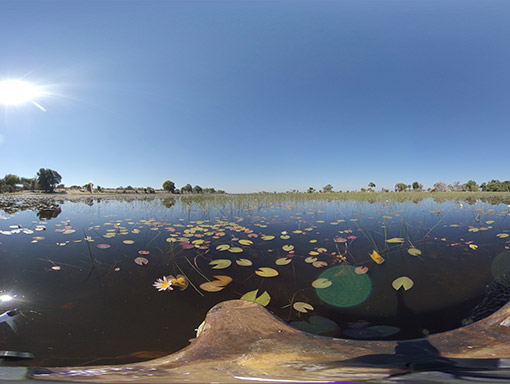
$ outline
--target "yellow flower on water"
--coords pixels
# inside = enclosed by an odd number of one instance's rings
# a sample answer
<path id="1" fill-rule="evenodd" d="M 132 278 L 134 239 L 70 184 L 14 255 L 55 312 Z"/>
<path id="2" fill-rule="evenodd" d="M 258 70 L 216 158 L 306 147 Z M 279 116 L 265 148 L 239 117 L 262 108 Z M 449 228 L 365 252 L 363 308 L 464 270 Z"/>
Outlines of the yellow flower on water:
<path id="1" fill-rule="evenodd" d="M 159 277 L 153 285 L 153 286 L 159 290 L 157 291 L 172 290 L 173 290 L 171 281 L 168 280 L 166 276 L 165 275 L 162 279 L 160 278 Z"/>

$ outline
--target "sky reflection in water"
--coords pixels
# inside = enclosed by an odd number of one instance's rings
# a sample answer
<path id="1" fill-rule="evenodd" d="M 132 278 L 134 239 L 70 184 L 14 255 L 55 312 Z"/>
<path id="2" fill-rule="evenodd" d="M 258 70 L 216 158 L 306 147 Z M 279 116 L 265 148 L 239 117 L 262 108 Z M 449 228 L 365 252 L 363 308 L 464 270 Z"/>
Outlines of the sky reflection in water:
<path id="1" fill-rule="evenodd" d="M 266 199 L 248 201 L 223 198 L 192 203 L 187 200 L 110 200 L 60 203 L 56 214 L 41 214 L 35 209 L 0 215 L 0 257 L 2 261 L 0 294 L 14 299 L 0 301 L 1 312 L 17 308 L 21 310 L 17 334 L 5 324 L 0 324 L 0 349 L 33 352 L 38 364 L 57 365 L 123 363 L 165 355 L 186 346 L 209 309 L 220 301 L 248 296 L 269 298 L 268 309 L 300 329 L 329 336 L 360 338 L 411 338 L 456 327 L 473 318 L 473 309 L 480 303 L 488 285 L 504 291 L 506 286 L 492 282 L 494 272 L 501 283 L 507 283 L 501 276 L 508 268 L 510 223 L 508 206 L 501 204 L 421 201 L 404 203 L 318 200 L 274 202 Z M 156 278 L 183 275 L 190 284 L 185 290 L 159 291 L 153 286 Z M 413 286 L 395 290 L 395 280 L 406 276 Z M 217 280 L 222 281 L 217 292 L 211 292 L 204 283 Z M 375 251 L 384 261 L 379 264 L 370 255 Z"/>

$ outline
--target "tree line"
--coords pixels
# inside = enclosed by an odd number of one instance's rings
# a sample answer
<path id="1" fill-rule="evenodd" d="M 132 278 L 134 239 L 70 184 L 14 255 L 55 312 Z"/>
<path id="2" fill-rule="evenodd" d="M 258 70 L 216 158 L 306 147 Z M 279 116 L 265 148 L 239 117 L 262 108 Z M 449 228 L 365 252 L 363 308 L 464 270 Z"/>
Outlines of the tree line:
<path id="1" fill-rule="evenodd" d="M 479 184 L 475 180 L 470 180 L 463 184 L 461 184 L 458 180 L 450 184 L 440 181 L 435 183 L 432 188 L 424 188 L 423 184 L 415 181 L 411 184 L 401 182 L 394 185 L 394 192 L 401 192 L 412 191 L 419 192 L 423 191 L 434 192 L 459 192 L 463 191 L 474 192 L 478 191 L 489 192 L 510 192 L 510 180 L 503 181 L 495 180 L 493 180 Z M 329 193 L 333 192 L 333 186 L 328 184 L 318 191 L 312 187 L 307 188 L 306 193 Z M 376 187 L 374 182 L 368 183 L 368 188 L 361 188 L 360 192 L 374 192 Z M 390 192 L 390 190 L 382 187 L 379 192 Z M 299 193 L 299 190 L 293 190 L 288 193 Z M 337 192 L 345 192 L 341 190 Z"/>
<path id="2" fill-rule="evenodd" d="M 170 180 L 166 180 L 162 185 L 163 189 L 168 192 L 174 194 L 191 194 L 189 193 L 199 194 L 203 193 L 205 194 L 209 194 L 216 193 L 223 194 L 226 192 L 223 190 L 215 190 L 215 188 L 203 188 L 198 185 L 192 186 L 189 183 L 180 188 L 176 188 L 175 183 Z"/>
<path id="3" fill-rule="evenodd" d="M 31 178 L 20 177 L 13 174 L 7 174 L 4 178 L 0 179 L 0 192 L 16 192 L 22 190 L 41 190 L 52 193 L 57 186 L 61 181 L 62 177 L 57 171 L 42 168 L 37 172 L 37 177 Z"/>

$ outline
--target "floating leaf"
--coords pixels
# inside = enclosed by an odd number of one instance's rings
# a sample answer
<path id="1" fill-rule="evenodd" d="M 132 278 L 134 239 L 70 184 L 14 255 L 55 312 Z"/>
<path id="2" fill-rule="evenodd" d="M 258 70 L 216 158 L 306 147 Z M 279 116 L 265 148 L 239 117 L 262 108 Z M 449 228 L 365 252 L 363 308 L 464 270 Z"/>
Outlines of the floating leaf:
<path id="1" fill-rule="evenodd" d="M 225 286 L 219 285 L 214 282 L 205 282 L 207 283 L 202 283 L 200 286 L 201 289 L 208 292 L 217 292 L 222 290 L 226 287 Z"/>
<path id="2" fill-rule="evenodd" d="M 410 248 L 409 250 L 408 248 L 408 253 L 413 256 L 418 256 L 422 254 L 422 253 L 419 249 L 415 248 Z"/>
<path id="3" fill-rule="evenodd" d="M 230 266 L 232 262 L 228 259 L 215 259 L 217 260 L 213 260 L 208 264 L 211 265 L 213 269 L 224 269 Z"/>
<path id="4" fill-rule="evenodd" d="M 320 289 L 326 288 L 332 285 L 332 281 L 326 278 L 319 278 L 315 280 L 314 280 L 311 285 L 315 288 Z"/>
<path id="5" fill-rule="evenodd" d="M 148 264 L 149 262 L 149 260 L 147 258 L 143 257 L 138 257 L 134 259 L 134 262 L 137 264 L 142 266 Z"/>
<path id="6" fill-rule="evenodd" d="M 319 252 L 315 251 L 309 251 L 308 254 L 312 256 L 316 256 L 319 255 Z"/>
<path id="7" fill-rule="evenodd" d="M 289 264 L 292 260 L 290 258 L 282 257 L 283 258 L 278 258 L 275 262 L 276 265 L 280 265 L 281 266 Z"/>
<path id="8" fill-rule="evenodd" d="M 233 279 L 229 276 L 223 275 L 215 275 L 212 277 L 214 277 L 225 286 L 231 283 Z"/>
<path id="9" fill-rule="evenodd" d="M 224 251 L 229 249 L 230 247 L 230 245 L 226 244 L 221 244 L 216 247 L 216 250 L 220 251 Z"/>
<path id="10" fill-rule="evenodd" d="M 289 252 L 293 250 L 294 250 L 294 246 L 292 245 L 283 245 L 282 248 L 284 251 Z"/>
<path id="11" fill-rule="evenodd" d="M 477 228 L 469 228 L 468 231 L 471 232 L 477 232 L 481 229 Z"/>
<path id="12" fill-rule="evenodd" d="M 107 249 L 111 247 L 109 244 L 97 244 L 96 247 L 100 249 Z"/>
<path id="13" fill-rule="evenodd" d="M 385 260 L 378 252 L 374 250 L 371 254 L 369 254 L 372 259 L 378 264 L 382 264 Z"/>
<path id="14" fill-rule="evenodd" d="M 321 268 L 327 266 L 328 264 L 327 262 L 323 261 L 316 261 L 312 263 L 313 266 L 317 268 Z"/>
<path id="15" fill-rule="evenodd" d="M 246 245 L 248 246 L 253 244 L 254 243 L 250 240 L 244 239 L 242 239 L 237 242 L 240 242 L 238 243 L 242 245 Z"/>
<path id="16" fill-rule="evenodd" d="M 317 261 L 318 259 L 315 257 L 308 257 L 306 258 L 305 258 L 304 262 L 305 260 L 305 262 L 310 264 Z"/>
<path id="17" fill-rule="evenodd" d="M 412 288 L 414 284 L 414 283 L 410 278 L 406 276 L 403 276 L 396 279 L 392 282 L 392 286 L 395 290 L 399 290 L 400 288 L 404 288 L 406 291 Z"/>
<path id="18" fill-rule="evenodd" d="M 391 238 L 386 240 L 387 243 L 402 243 L 404 242 L 404 238 Z"/>
<path id="19" fill-rule="evenodd" d="M 261 295 L 257 297 L 258 289 L 253 291 L 248 292 L 241 297 L 240 299 L 257 303 L 263 306 L 267 306 L 269 303 L 271 298 L 267 291 L 264 291 Z"/>
<path id="20" fill-rule="evenodd" d="M 270 241 L 268 240 L 272 240 L 276 237 L 271 235 L 265 235 L 267 236 L 262 236 L 261 239 L 263 240 Z"/>
<path id="21" fill-rule="evenodd" d="M 498 238 L 506 238 L 510 236 L 508 233 L 500 233 L 496 235 Z"/>
<path id="22" fill-rule="evenodd" d="M 126 244 L 130 245 L 135 243 L 135 241 L 133 240 L 123 240 L 123 243 Z"/>
<path id="23" fill-rule="evenodd" d="M 316 251 L 320 253 L 324 253 L 328 251 L 327 250 L 326 248 L 317 248 L 317 249 Z"/>
<path id="24" fill-rule="evenodd" d="M 314 307 L 311 305 L 307 303 L 303 302 L 296 302 L 293 304 L 293 308 L 297 311 L 302 313 L 306 313 L 310 310 L 314 310 Z"/>
<path id="25" fill-rule="evenodd" d="M 243 249 L 239 247 L 232 247 L 228 249 L 229 252 L 234 253 L 242 253 L 243 251 Z"/>
<path id="26" fill-rule="evenodd" d="M 272 268 L 266 267 L 261 267 L 255 271 L 256 274 L 262 277 L 275 277 L 279 275 L 278 271 Z"/>
<path id="27" fill-rule="evenodd" d="M 215 275 L 216 280 L 209 282 L 204 283 L 200 285 L 200 288 L 208 292 L 217 292 L 223 290 L 226 286 L 232 282 L 232 278 L 230 276 L 220 275 Z"/>
<path id="28" fill-rule="evenodd" d="M 248 259 L 237 259 L 236 262 L 238 265 L 243 266 L 249 266 L 253 265 L 252 261 Z"/>
<path id="29" fill-rule="evenodd" d="M 280 238 L 285 240 L 290 239 L 290 236 L 288 235 L 281 235 Z"/>
<path id="30" fill-rule="evenodd" d="M 354 269 L 355 273 L 360 274 L 364 274 L 368 272 L 368 267 L 364 266 L 359 266 Z"/>
<path id="31" fill-rule="evenodd" d="M 469 247 L 474 250 L 476 250 L 478 247 L 478 245 L 473 244 L 469 244 Z"/>
<path id="32" fill-rule="evenodd" d="M 317 243 L 317 240 L 315 239 L 313 239 L 308 242 L 311 243 L 314 244 L 312 243 Z"/>
<path id="33" fill-rule="evenodd" d="M 146 255 L 150 254 L 150 251 L 146 250 L 141 250 L 137 252 L 141 255 Z"/>

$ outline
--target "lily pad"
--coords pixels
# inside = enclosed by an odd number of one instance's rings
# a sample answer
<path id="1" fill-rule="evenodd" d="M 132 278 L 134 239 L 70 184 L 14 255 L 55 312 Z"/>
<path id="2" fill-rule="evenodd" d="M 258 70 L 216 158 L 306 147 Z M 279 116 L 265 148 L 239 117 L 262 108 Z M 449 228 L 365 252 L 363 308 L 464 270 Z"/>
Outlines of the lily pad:
<path id="1" fill-rule="evenodd" d="M 228 259 L 215 259 L 217 260 L 213 260 L 208 264 L 211 265 L 213 269 L 224 269 L 230 266 L 232 262 Z"/>
<path id="2" fill-rule="evenodd" d="M 314 309 L 315 308 L 311 305 L 307 303 L 303 302 L 296 302 L 293 304 L 293 308 L 297 311 L 302 313 L 306 313 L 309 311 L 313 311 Z"/>
<path id="3" fill-rule="evenodd" d="M 141 266 L 145 265 L 149 263 L 149 260 L 147 258 L 143 257 L 138 257 L 134 259 L 134 261 L 135 263 Z"/>
<path id="4" fill-rule="evenodd" d="M 391 238 L 386 240 L 387 243 L 402 243 L 404 242 L 404 238 Z"/>
<path id="5" fill-rule="evenodd" d="M 311 285 L 315 288 L 319 289 L 323 289 L 328 287 L 332 285 L 332 281 L 326 278 L 319 278 L 315 280 L 314 280 Z"/>
<path id="6" fill-rule="evenodd" d="M 279 275 L 278 271 L 272 268 L 266 267 L 261 267 L 255 271 L 256 274 L 262 277 L 275 277 Z"/>
<path id="7" fill-rule="evenodd" d="M 406 276 L 403 276 L 396 279 L 392 282 L 392 287 L 396 290 L 400 290 L 398 289 L 402 288 L 407 291 L 413 287 L 414 283 L 410 278 Z"/>
<path id="8" fill-rule="evenodd" d="M 261 295 L 257 297 L 258 291 L 258 289 L 246 293 L 239 299 L 257 303 L 263 306 L 267 306 L 270 302 L 271 298 L 268 292 L 264 291 Z"/>
<path id="9" fill-rule="evenodd" d="M 249 266 L 253 265 L 253 262 L 251 260 L 247 259 L 237 259 L 236 262 L 238 265 L 243 266 Z"/>
<path id="10" fill-rule="evenodd" d="M 281 265 L 279 266 L 287 265 L 293 261 L 289 258 L 283 257 L 282 258 L 278 258 L 275 262 L 276 265 Z"/>
<path id="11" fill-rule="evenodd" d="M 418 256 L 422 254 L 422 253 L 419 249 L 415 248 L 409 248 L 408 251 L 409 254 L 413 256 Z"/>

